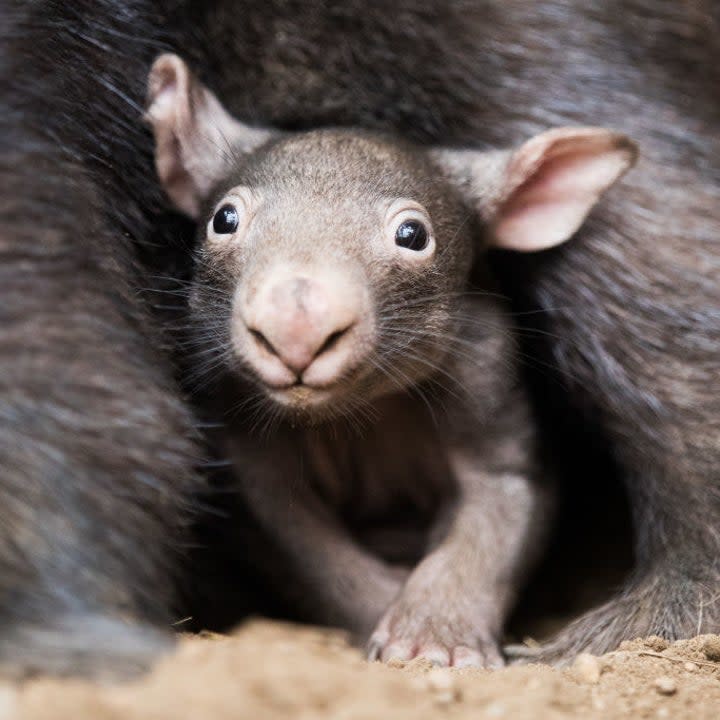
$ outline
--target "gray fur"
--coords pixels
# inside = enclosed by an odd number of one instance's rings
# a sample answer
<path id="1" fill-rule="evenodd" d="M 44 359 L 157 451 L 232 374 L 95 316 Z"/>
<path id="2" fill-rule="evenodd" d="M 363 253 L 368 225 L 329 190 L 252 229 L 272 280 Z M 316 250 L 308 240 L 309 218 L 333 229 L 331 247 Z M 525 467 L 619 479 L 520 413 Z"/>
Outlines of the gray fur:
<path id="1" fill-rule="evenodd" d="M 216 410 L 229 418 L 218 442 L 235 464 L 237 489 L 279 551 L 271 575 L 281 578 L 274 591 L 303 605 L 306 619 L 342 626 L 369 643 L 369 657 L 387 659 L 422 656 L 442 665 L 499 665 L 502 661 L 499 645 L 505 619 L 538 550 L 549 521 L 549 479 L 537 460 L 533 423 L 520 380 L 508 309 L 495 291 L 487 263 L 487 250 L 504 216 L 505 199 L 529 186 L 528 172 L 541 176 L 545 161 L 530 148 L 545 147 L 545 136 L 498 161 L 497 153 L 470 153 L 460 178 L 455 153 L 427 152 L 399 140 L 362 131 L 322 130 L 275 137 L 254 148 L 243 141 L 243 124 L 230 122 L 214 98 L 197 85 L 177 58 L 162 56 L 152 69 L 149 116 L 157 141 L 157 164 L 171 194 L 176 186 L 199 187 L 193 177 L 218 174 L 211 193 L 184 193 L 175 200 L 182 208 L 199 208 L 200 239 L 194 281 L 190 291 L 191 338 L 201 371 L 214 381 L 225 374 L 236 381 L 235 391 L 215 395 Z M 263 378 L 263 359 L 246 348 L 260 332 L 247 324 L 247 296 L 274 308 L 263 284 L 275 281 L 277 267 L 297 269 L 281 276 L 294 288 L 272 322 L 283 323 L 297 311 L 306 317 L 303 294 L 321 271 L 343 278 L 325 313 L 348 297 L 371 298 L 356 308 L 371 331 L 356 339 L 357 355 L 329 387 L 306 385 L 298 370 L 294 387 L 278 391 Z M 437 250 L 423 263 L 386 247 L 386 208 L 396 202 L 416 204 L 426 210 Z M 629 143 L 601 130 L 566 130 L 553 133 L 553 147 L 601 147 L 600 158 L 621 172 L 633 158 L 623 150 Z M 234 202 L 243 220 L 226 234 L 211 231 L 215 211 Z M 171 67 L 179 91 L 159 97 L 155 79 Z M 399 507 L 414 521 L 416 538 L 403 538 Z M 209 140 L 216 134 L 219 121 L 229 140 L 224 148 Z M 379 531 L 393 534 L 392 546 L 375 542 Z M 556 152 L 547 172 L 563 167 Z M 305 272 L 305 279 L 294 283 L 292 272 Z M 243 411 L 254 399 L 256 416 Z M 265 338 L 261 345 L 280 357 Z M 577 161 L 569 172 L 581 174 Z"/>

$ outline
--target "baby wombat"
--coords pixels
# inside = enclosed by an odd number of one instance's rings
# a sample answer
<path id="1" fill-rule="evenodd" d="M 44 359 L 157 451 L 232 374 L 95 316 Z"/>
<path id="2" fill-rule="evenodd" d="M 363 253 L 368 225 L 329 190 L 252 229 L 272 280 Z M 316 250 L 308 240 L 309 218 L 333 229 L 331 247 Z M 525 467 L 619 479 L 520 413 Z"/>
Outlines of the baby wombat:
<path id="1" fill-rule="evenodd" d="M 327 129 L 291 134 L 249 127 L 232 118 L 178 57 L 165 54 L 155 62 L 150 76 L 148 117 L 155 133 L 157 172 L 175 206 L 199 221 L 201 240 L 190 304 L 204 368 L 232 379 L 232 390 L 218 399 L 227 409 L 223 445 L 237 468 L 238 487 L 284 559 L 277 590 L 304 603 L 308 618 L 345 627 L 368 641 L 370 657 L 382 659 L 424 657 L 440 665 L 499 665 L 502 661 L 498 645 L 506 614 L 539 547 L 548 518 L 549 483 L 539 465 L 531 418 L 518 375 L 511 319 L 488 274 L 484 256 L 489 245 L 530 252 L 570 240 L 600 196 L 634 163 L 636 149 L 625 137 L 600 128 L 562 128 L 543 133 L 513 151 L 420 149 L 395 138 L 346 129 Z"/>

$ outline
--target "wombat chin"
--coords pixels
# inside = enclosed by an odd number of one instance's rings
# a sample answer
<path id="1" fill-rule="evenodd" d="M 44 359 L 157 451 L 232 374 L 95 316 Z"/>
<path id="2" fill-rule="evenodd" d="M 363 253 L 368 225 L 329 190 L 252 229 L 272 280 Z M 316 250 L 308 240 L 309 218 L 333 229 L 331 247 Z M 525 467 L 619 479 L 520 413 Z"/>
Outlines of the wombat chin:
<path id="1" fill-rule="evenodd" d="M 371 403 L 384 393 L 378 388 L 373 388 L 369 382 L 359 382 L 354 378 L 345 378 L 330 385 L 315 387 L 303 384 L 298 384 L 282 389 L 266 387 L 264 389 L 269 414 L 287 422 L 292 426 L 316 426 L 331 422 L 342 422 L 344 418 L 351 425 L 358 426 L 372 414 Z"/>

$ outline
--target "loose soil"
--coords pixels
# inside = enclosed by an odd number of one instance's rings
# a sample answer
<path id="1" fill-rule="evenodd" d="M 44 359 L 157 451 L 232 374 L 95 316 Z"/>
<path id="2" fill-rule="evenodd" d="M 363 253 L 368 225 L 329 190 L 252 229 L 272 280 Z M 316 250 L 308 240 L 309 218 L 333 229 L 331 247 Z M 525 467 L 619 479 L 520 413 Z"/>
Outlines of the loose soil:
<path id="1" fill-rule="evenodd" d="M 708 635 L 670 644 L 658 638 L 626 642 L 616 651 L 600 657 L 581 655 L 569 669 L 559 670 L 539 665 L 517 666 L 497 671 L 438 669 L 417 661 L 393 666 L 366 663 L 359 652 L 349 647 L 340 633 L 265 621 L 252 621 L 230 636 L 183 637 L 175 654 L 162 659 L 148 676 L 131 683 L 107 687 L 74 680 L 37 679 L 18 685 L 0 684 L 0 718 L 30 720 L 184 720 L 227 720 L 238 718 L 252 720 L 322 719 L 345 720 L 423 720 L 432 718 L 534 720 L 654 718 L 713 720 L 720 718 L 720 636 Z"/>

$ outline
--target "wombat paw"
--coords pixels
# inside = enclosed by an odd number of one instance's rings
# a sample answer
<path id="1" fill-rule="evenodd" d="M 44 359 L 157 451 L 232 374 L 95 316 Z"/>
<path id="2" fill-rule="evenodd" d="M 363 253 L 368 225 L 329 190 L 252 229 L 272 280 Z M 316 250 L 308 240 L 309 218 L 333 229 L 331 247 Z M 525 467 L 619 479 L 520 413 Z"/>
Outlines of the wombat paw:
<path id="1" fill-rule="evenodd" d="M 145 672 L 159 656 L 172 650 L 174 643 L 172 636 L 148 625 L 126 623 L 107 616 L 93 614 L 66 616 L 53 620 L 51 625 L 18 624 L 9 626 L 0 635 L 0 676 L 18 679 L 37 675 L 78 676 L 104 681 L 111 681 L 131 678 Z"/>
<path id="2" fill-rule="evenodd" d="M 497 668 L 503 666 L 504 662 L 499 647 L 492 634 L 450 619 L 442 614 L 431 615 L 420 612 L 408 612 L 400 607 L 391 607 L 379 624 L 366 646 L 368 660 L 387 662 L 393 660 L 407 661 L 416 658 L 423 658 L 438 666 Z"/>

